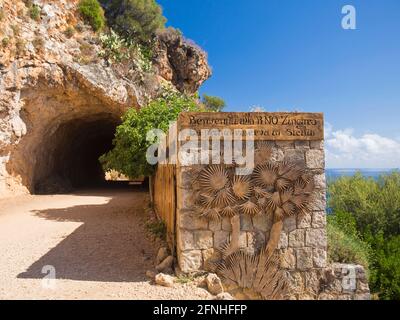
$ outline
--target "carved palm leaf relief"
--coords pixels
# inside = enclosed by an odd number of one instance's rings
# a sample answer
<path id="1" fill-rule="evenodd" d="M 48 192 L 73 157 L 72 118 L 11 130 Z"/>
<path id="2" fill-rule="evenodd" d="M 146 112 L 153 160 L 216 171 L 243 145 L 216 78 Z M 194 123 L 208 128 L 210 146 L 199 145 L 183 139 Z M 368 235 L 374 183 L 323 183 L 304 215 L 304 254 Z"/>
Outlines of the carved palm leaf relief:
<path id="1" fill-rule="evenodd" d="M 250 200 L 249 200 L 239 206 L 241 212 L 252 217 L 262 212 L 258 205 Z"/>
<path id="2" fill-rule="evenodd" d="M 215 220 L 230 217 L 232 228 L 230 240 L 217 249 L 221 255 L 221 260 L 214 262 L 209 266 L 220 275 L 227 287 L 235 287 L 241 290 L 245 290 L 266 299 L 282 299 L 286 293 L 288 286 L 288 278 L 286 273 L 279 268 L 277 249 L 283 226 L 283 218 L 295 215 L 305 214 L 310 211 L 315 187 L 313 175 L 305 170 L 301 165 L 290 163 L 286 161 L 278 162 L 270 162 L 271 148 L 268 144 L 260 144 L 257 148 L 259 157 L 256 162 L 256 167 L 251 175 L 239 176 L 234 174 L 236 166 L 226 166 L 212 165 L 206 166 L 200 171 L 196 173 L 197 188 L 192 191 L 199 196 L 195 202 L 196 209 L 202 217 Z M 252 254 L 239 247 L 239 238 L 241 230 L 240 221 L 240 215 L 245 215 L 253 217 L 262 214 L 270 215 L 272 223 L 268 241 L 263 249 Z"/>
<path id="3" fill-rule="evenodd" d="M 275 167 L 272 163 L 268 163 L 266 164 L 260 165 L 256 166 L 256 167 L 253 174 L 253 180 L 255 185 L 264 188 L 274 187 L 277 179 L 278 177 L 276 170 L 276 165 Z"/>
<path id="4" fill-rule="evenodd" d="M 249 254 L 243 251 L 236 251 L 217 264 L 216 271 L 220 276 L 227 288 L 233 291 L 242 290 L 252 297 L 256 297 L 273 300 L 284 299 L 288 293 L 289 283 L 289 277 L 287 272 L 280 269 L 280 258 L 278 254 L 269 255 L 263 250 L 258 254 Z"/>
<path id="5" fill-rule="evenodd" d="M 230 188 L 225 187 L 216 193 L 214 200 L 214 203 L 216 207 L 225 207 L 235 202 L 235 198 Z"/>
<path id="6" fill-rule="evenodd" d="M 222 190 L 227 186 L 229 182 L 228 173 L 224 167 L 220 165 L 212 165 L 206 167 L 200 174 L 200 184 L 202 189 L 209 194 L 214 194 Z"/>
<path id="7" fill-rule="evenodd" d="M 200 216 L 203 217 L 207 219 L 213 220 L 217 220 L 221 219 L 221 211 L 219 209 L 215 208 L 209 208 L 205 210 L 204 210 Z"/>
<path id="8" fill-rule="evenodd" d="M 300 166 L 286 161 L 276 162 L 264 161 L 263 164 L 257 165 L 252 175 L 239 176 L 234 174 L 235 167 L 225 167 L 221 165 L 213 165 L 205 166 L 201 171 L 196 171 L 197 189 L 192 191 L 198 194 L 195 204 L 201 215 L 215 219 L 220 219 L 224 217 L 231 217 L 236 214 L 243 214 L 253 216 L 260 214 L 273 214 L 276 219 L 283 219 L 294 214 L 305 214 L 309 209 L 314 189 L 313 176 Z M 267 149 L 271 147 L 262 145 Z"/>
<path id="9" fill-rule="evenodd" d="M 232 186 L 233 192 L 236 197 L 241 200 L 249 199 L 251 195 L 252 191 L 252 189 L 251 180 L 249 176 L 237 176 L 235 175 L 233 179 Z"/>

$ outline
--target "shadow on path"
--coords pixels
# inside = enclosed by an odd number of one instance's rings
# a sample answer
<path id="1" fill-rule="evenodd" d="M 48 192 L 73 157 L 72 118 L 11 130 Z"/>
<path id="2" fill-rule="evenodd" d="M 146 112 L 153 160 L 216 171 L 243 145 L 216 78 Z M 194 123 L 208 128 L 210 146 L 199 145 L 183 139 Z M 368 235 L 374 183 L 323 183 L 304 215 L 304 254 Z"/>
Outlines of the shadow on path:
<path id="1" fill-rule="evenodd" d="M 47 209 L 34 212 L 38 217 L 60 222 L 82 222 L 83 224 L 70 234 L 57 245 L 29 267 L 27 271 L 19 274 L 17 278 L 43 278 L 42 268 L 47 265 L 55 266 L 57 279 L 65 279 L 89 281 L 120 282 L 145 281 L 145 271 L 152 268 L 153 257 L 155 249 L 150 241 L 146 239 L 143 223 L 145 218 L 143 209 L 147 195 L 145 191 L 139 187 L 131 187 L 126 189 L 100 190 L 78 193 L 74 195 L 81 196 L 99 196 L 111 198 L 108 203 L 97 205 L 79 205 L 61 209 Z"/>

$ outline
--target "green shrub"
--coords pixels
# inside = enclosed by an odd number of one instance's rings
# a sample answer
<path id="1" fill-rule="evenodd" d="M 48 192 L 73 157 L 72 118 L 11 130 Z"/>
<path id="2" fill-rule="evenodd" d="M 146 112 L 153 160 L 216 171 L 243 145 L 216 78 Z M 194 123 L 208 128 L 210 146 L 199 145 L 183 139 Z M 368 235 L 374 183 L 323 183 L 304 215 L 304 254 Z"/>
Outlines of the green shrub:
<path id="1" fill-rule="evenodd" d="M 154 221 L 148 222 L 146 223 L 146 227 L 150 233 L 159 238 L 162 240 L 166 240 L 166 236 L 167 232 L 166 224 L 162 221 L 156 220 L 158 221 Z"/>
<path id="2" fill-rule="evenodd" d="M 93 29 L 95 31 L 101 30 L 105 25 L 105 21 L 104 12 L 101 6 L 97 0 L 81 0 L 79 4 L 79 10 L 84 19 Z"/>
<path id="3" fill-rule="evenodd" d="M 222 110 L 226 105 L 225 101 L 222 99 L 216 96 L 211 96 L 204 94 L 203 96 L 202 103 L 204 104 L 205 108 L 211 111 L 218 112 L 222 111 Z"/>
<path id="4" fill-rule="evenodd" d="M 195 279 L 194 275 L 188 274 L 178 274 L 175 281 L 177 283 L 184 284 L 193 282 Z"/>
<path id="5" fill-rule="evenodd" d="M 111 64 L 115 63 L 128 62 L 130 68 L 134 68 L 141 72 L 150 72 L 152 67 L 152 63 L 144 46 L 125 39 L 121 37 L 111 29 L 109 33 L 102 34 L 100 37 L 100 41 L 102 45 L 102 50 L 98 53 L 100 57 L 106 60 Z"/>
<path id="6" fill-rule="evenodd" d="M 38 21 L 40 18 L 41 13 L 41 9 L 38 5 L 34 4 L 29 7 L 29 15 L 33 20 Z"/>
<path id="7" fill-rule="evenodd" d="M 344 232 L 341 227 L 333 223 L 328 223 L 327 227 L 328 241 L 328 258 L 330 262 L 350 263 L 359 264 L 363 266 L 368 270 L 369 268 L 370 250 L 367 244 L 363 242 L 359 239 L 355 237 Z"/>
<path id="8" fill-rule="evenodd" d="M 108 3 L 106 13 L 110 28 L 111 27 L 124 37 L 139 42 L 147 42 L 150 40 L 157 30 L 164 28 L 166 20 L 162 14 L 162 10 L 155 0 L 113 0 L 111 1 L 103 1 L 103 3 Z"/>
<path id="9" fill-rule="evenodd" d="M 364 178 L 361 174 L 357 174 L 353 177 L 344 177 L 330 183 L 328 187 L 329 197 L 328 205 L 335 214 L 329 218 L 328 230 L 335 239 L 339 239 L 347 247 L 340 251 L 335 248 L 332 254 L 341 257 L 344 250 L 360 251 L 360 246 L 355 245 L 354 241 L 342 240 L 345 236 L 367 244 L 370 249 L 369 263 L 370 277 L 370 286 L 372 293 L 376 294 L 382 299 L 400 299 L 400 172 L 394 172 L 378 179 Z M 346 253 L 346 257 L 354 258 L 354 254 Z M 338 231 L 331 229 L 338 225 Z"/>
<path id="10" fill-rule="evenodd" d="M 367 236 L 368 240 L 372 247 L 374 255 L 373 258 L 373 267 L 369 281 L 371 291 L 377 294 L 380 299 L 391 300 L 393 299 L 400 300 L 400 235 L 387 238 L 384 237 L 382 232 L 374 235 L 370 234 Z"/>
<path id="11" fill-rule="evenodd" d="M 198 107 L 195 100 L 189 97 L 176 93 L 168 93 L 163 97 L 151 102 L 146 106 L 138 110 L 134 108 L 129 109 L 124 116 L 122 124 L 117 127 L 113 143 L 114 149 L 99 158 L 105 172 L 113 169 L 131 178 L 138 178 L 142 176 L 151 176 L 154 172 L 155 166 L 149 164 L 146 158 L 147 148 L 157 142 L 156 138 L 149 141 L 146 138 L 147 132 L 152 129 L 160 129 L 167 133 L 171 121 L 175 121 L 181 111 L 197 111 Z"/>
<path id="12" fill-rule="evenodd" d="M 8 37 L 4 37 L 2 40 L 2 47 L 5 48 L 9 45 L 10 39 Z"/>
<path id="13" fill-rule="evenodd" d="M 99 52 L 99 56 L 111 63 L 116 62 L 120 62 L 130 57 L 129 46 L 128 42 L 117 34 L 111 29 L 109 33 L 102 34 L 99 38 L 103 49 Z"/>
<path id="14" fill-rule="evenodd" d="M 381 231 L 387 236 L 396 235 L 400 234 L 400 173 L 396 172 L 380 178 L 378 181 L 371 178 L 364 178 L 360 173 L 352 177 L 343 177 L 329 184 L 329 207 L 335 212 L 347 212 L 352 214 L 356 220 L 357 228 L 363 236 L 368 230 L 376 234 Z"/>

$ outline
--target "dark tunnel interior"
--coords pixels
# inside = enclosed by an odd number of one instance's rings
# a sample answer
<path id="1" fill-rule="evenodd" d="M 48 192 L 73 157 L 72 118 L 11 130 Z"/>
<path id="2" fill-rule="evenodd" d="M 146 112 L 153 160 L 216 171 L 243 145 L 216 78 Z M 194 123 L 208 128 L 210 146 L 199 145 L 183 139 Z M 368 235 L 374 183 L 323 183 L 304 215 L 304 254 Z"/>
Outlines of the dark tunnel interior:
<path id="1" fill-rule="evenodd" d="M 59 125 L 57 129 L 46 137 L 43 142 L 43 146 L 37 150 L 39 160 L 36 165 L 34 179 L 34 193 L 39 194 L 44 194 L 64 192 L 68 192 L 78 188 L 100 186 L 105 184 L 105 174 L 98 159 L 103 154 L 111 149 L 116 126 L 119 124 L 119 120 L 106 113 L 94 116 L 75 119 L 71 119 Z"/>

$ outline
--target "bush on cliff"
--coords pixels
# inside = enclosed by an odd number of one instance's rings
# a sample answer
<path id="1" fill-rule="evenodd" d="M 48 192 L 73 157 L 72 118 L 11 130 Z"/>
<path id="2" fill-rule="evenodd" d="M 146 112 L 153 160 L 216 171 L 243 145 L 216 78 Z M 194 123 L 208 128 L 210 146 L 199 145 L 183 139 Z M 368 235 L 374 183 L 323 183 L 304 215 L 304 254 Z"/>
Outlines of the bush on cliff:
<path id="1" fill-rule="evenodd" d="M 224 109 L 226 105 L 225 101 L 221 98 L 216 96 L 211 96 L 204 94 L 202 100 L 203 105 L 204 103 L 205 108 L 211 111 L 216 112 L 220 112 Z"/>
<path id="2" fill-rule="evenodd" d="M 81 14 L 84 19 L 93 29 L 95 31 L 101 30 L 104 27 L 106 22 L 103 9 L 100 4 L 97 0 L 81 0 L 79 4 L 79 10 Z"/>
<path id="3" fill-rule="evenodd" d="M 164 28 L 166 20 L 162 13 L 162 9 L 155 0 L 103 0 L 102 3 L 105 8 L 109 26 L 119 33 L 122 36 L 128 39 L 146 43 L 152 38 L 156 31 Z"/>
<path id="4" fill-rule="evenodd" d="M 133 108 L 129 109 L 124 116 L 122 124 L 117 127 L 113 144 L 113 149 L 99 158 L 106 172 L 113 169 L 132 178 L 137 178 L 143 176 L 151 176 L 154 172 L 155 166 L 149 164 L 146 158 L 146 154 L 148 147 L 158 142 L 156 137 L 149 140 L 146 139 L 148 132 L 152 129 L 160 129 L 167 133 L 171 121 L 175 121 L 181 111 L 198 111 L 198 106 L 196 102 L 193 98 L 176 93 L 170 93 L 162 98 L 157 99 L 151 102 L 146 106 L 138 110 Z"/>

